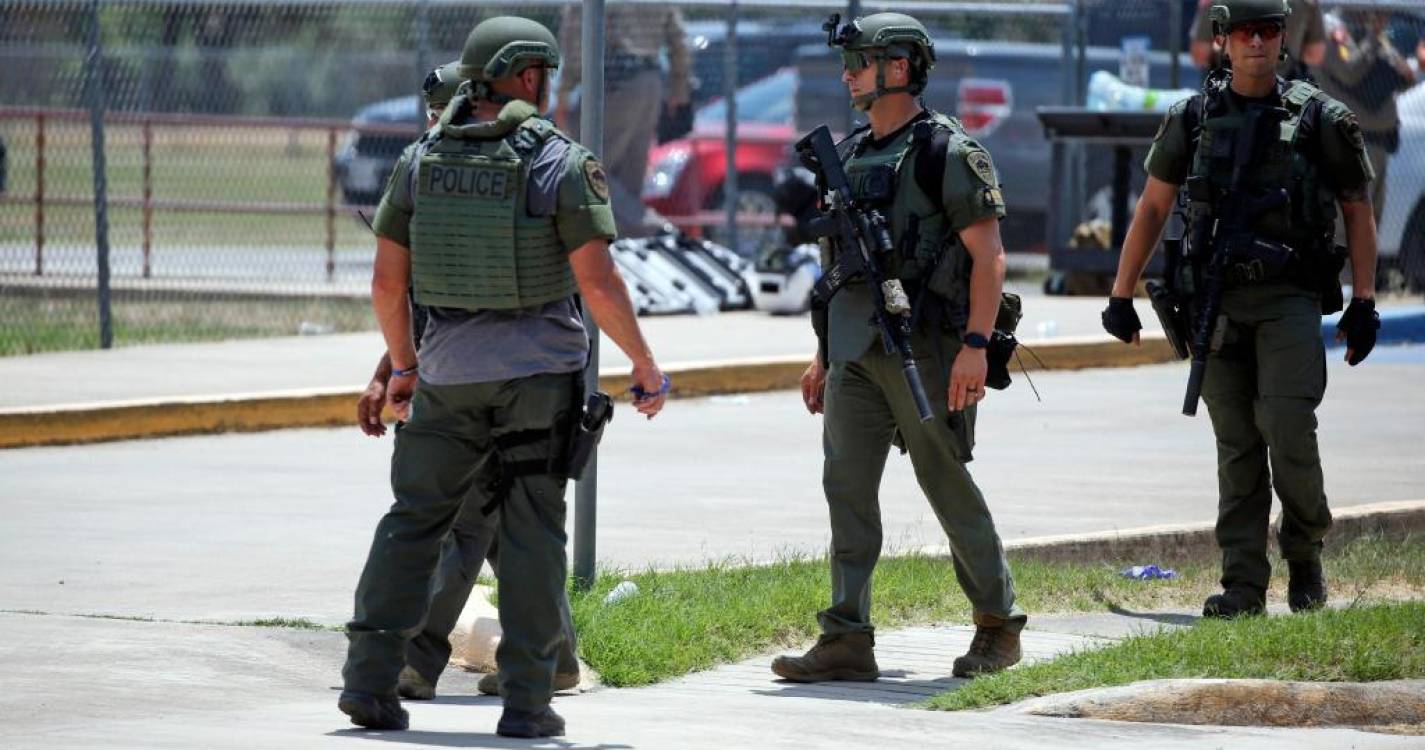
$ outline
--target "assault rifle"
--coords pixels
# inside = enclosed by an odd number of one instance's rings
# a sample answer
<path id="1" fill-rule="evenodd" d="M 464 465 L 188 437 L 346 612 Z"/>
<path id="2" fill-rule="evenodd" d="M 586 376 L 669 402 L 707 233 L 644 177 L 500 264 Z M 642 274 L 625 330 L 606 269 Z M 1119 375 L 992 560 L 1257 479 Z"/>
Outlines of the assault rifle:
<path id="1" fill-rule="evenodd" d="M 863 276 L 873 296 L 874 316 L 886 353 L 900 356 L 904 376 L 922 423 L 934 418 L 913 355 L 910 342 L 912 327 L 911 306 L 901 281 L 894 278 L 887 279 L 882 271 L 882 263 L 889 260 L 893 246 L 887 220 L 875 207 L 859 204 L 855 199 L 828 127 L 822 125 L 796 143 L 796 151 L 803 165 L 817 175 L 819 184 L 827 189 L 826 211 L 809 225 L 813 235 L 832 239 L 837 244 L 841 260 L 827 271 L 827 277 L 818 286 L 815 304 L 824 306 L 839 287 L 857 276 Z"/>
<path id="2" fill-rule="evenodd" d="M 1286 189 L 1279 189 L 1258 196 L 1247 185 L 1248 173 L 1265 134 L 1276 135 L 1281 121 L 1291 116 L 1284 108 L 1250 107 L 1243 113 L 1243 123 L 1235 133 L 1232 156 L 1232 169 L 1228 191 L 1220 200 L 1212 201 L 1218 208 L 1214 215 L 1196 218 L 1190 235 L 1189 256 L 1195 256 L 1210 250 L 1198 291 L 1199 306 L 1192 331 L 1191 347 L 1192 361 L 1183 407 L 1183 415 L 1195 416 L 1201 393 L 1209 354 L 1220 347 L 1226 333 L 1226 318 L 1220 314 L 1222 293 L 1229 263 L 1234 259 L 1255 257 L 1267 249 L 1277 251 L 1281 248 L 1260 248 L 1262 244 L 1249 229 L 1252 219 L 1289 201 Z M 1211 198 L 1200 194 L 1208 188 L 1204 177 L 1191 177 L 1188 182 L 1189 198 Z"/>

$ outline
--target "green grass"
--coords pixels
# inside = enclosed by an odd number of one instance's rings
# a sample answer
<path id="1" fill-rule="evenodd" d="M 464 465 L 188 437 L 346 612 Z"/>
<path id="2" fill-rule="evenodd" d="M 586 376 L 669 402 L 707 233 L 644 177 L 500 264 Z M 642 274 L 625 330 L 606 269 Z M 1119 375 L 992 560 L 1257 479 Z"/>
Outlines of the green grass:
<path id="1" fill-rule="evenodd" d="M 729 563 L 698 569 L 601 574 L 590 592 L 570 594 L 574 620 L 580 636 L 580 653 L 609 686 L 643 685 L 811 640 L 818 633 L 814 613 L 828 605 L 829 569 L 824 559 L 791 558 L 773 565 L 741 566 Z M 1104 611 L 1110 608 L 1145 611 L 1199 606 L 1206 596 L 1217 591 L 1217 563 L 1160 561 L 1178 570 L 1179 579 L 1135 582 L 1117 575 L 1123 564 L 1075 565 L 1017 561 L 1011 565 L 1021 606 L 1032 615 L 1067 612 Z M 873 623 L 882 628 L 937 622 L 967 622 L 971 613 L 947 559 L 918 556 L 882 558 L 873 583 Z M 1425 591 L 1425 539 L 1389 541 L 1365 539 L 1333 549 L 1326 562 L 1335 599 L 1395 598 Z M 640 594 L 611 605 L 602 604 L 605 595 L 625 577 L 637 583 Z M 1277 587 L 1268 596 L 1280 600 L 1285 594 Z"/>
<path id="2" fill-rule="evenodd" d="M 194 301 L 134 299 L 117 295 L 112 304 L 115 345 L 211 341 L 272 336 L 297 335 L 304 321 L 330 333 L 372 330 L 375 326 L 369 302 L 363 300 L 328 298 Z M 99 343 L 97 302 L 92 297 L 68 295 L 59 296 L 0 295 L 0 357 L 54 351 L 97 348 Z"/>
<path id="3" fill-rule="evenodd" d="M 328 181 L 326 132 L 240 128 L 196 128 L 155 126 L 151 156 L 151 193 L 153 200 L 233 203 L 326 204 Z M 323 246 L 326 237 L 324 213 L 295 215 L 269 214 L 194 213 L 154 210 L 152 236 L 156 250 L 169 245 Z M 45 235 L 50 246 L 93 245 L 93 181 L 87 121 L 51 123 L 46 128 L 44 183 L 46 197 L 84 200 L 86 205 L 69 206 L 52 203 L 45 205 Z M 27 202 L 0 205 L 0 244 L 32 244 L 35 234 L 35 206 L 27 200 L 35 194 L 38 174 L 33 121 L 0 121 L 0 134 L 9 149 L 8 195 Z M 106 176 L 111 200 L 143 197 L 142 154 L 139 126 L 115 125 L 108 129 L 106 140 Z M 139 244 L 142 211 L 111 205 L 111 235 L 116 244 Z M 335 222 L 339 247 L 365 247 L 371 243 L 369 232 L 360 222 L 341 214 Z"/>
<path id="4" fill-rule="evenodd" d="M 1167 678 L 1253 678 L 1298 681 L 1377 681 L 1425 677 L 1425 601 L 1362 606 L 1307 614 L 1222 621 L 1201 621 L 1190 629 L 1132 637 L 1108 648 L 1078 652 L 1051 661 L 976 679 L 964 687 L 933 697 L 926 706 L 941 710 L 970 709 L 1008 703 L 1035 696 Z"/>

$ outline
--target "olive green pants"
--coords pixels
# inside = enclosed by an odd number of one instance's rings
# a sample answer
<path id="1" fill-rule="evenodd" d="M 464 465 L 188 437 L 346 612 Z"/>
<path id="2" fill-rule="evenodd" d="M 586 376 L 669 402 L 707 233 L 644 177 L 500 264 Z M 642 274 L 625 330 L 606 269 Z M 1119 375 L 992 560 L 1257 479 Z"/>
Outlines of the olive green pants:
<path id="1" fill-rule="evenodd" d="M 473 590 L 483 562 L 488 559 L 492 573 L 498 575 L 498 509 L 487 516 L 483 511 L 491 496 L 478 479 L 476 485 L 465 499 L 458 516 L 441 546 L 440 557 L 430 593 L 426 618 L 421 630 L 406 646 L 406 663 L 433 685 L 437 683 L 451 656 L 452 648 L 449 636 L 457 624 Z M 558 652 L 557 673 L 571 673 L 579 669 L 573 649 L 575 641 L 572 623 L 566 621 L 564 625 L 566 637 Z M 487 459 L 484 465 L 495 466 L 494 461 Z"/>
<path id="2" fill-rule="evenodd" d="M 1271 577 L 1267 553 L 1273 485 L 1283 505 L 1278 540 L 1283 558 L 1296 562 L 1318 558 L 1322 539 L 1331 525 L 1318 449 L 1315 412 L 1327 384 L 1319 298 L 1291 284 L 1271 284 L 1230 290 L 1224 294 L 1222 308 L 1230 321 L 1227 338 L 1220 350 L 1210 356 L 1202 390 L 1217 441 L 1219 502 L 1216 536 L 1223 558 L 1222 585 L 1267 588 Z"/>
<path id="3" fill-rule="evenodd" d="M 561 449 L 567 419 L 574 415 L 578 372 L 455 386 L 418 386 L 410 420 L 398 428 L 392 464 L 392 484 L 396 502 L 379 523 L 355 596 L 355 615 L 347 627 L 349 650 L 343 674 L 346 689 L 378 695 L 394 695 L 397 676 L 405 662 L 407 643 L 424 628 L 442 541 L 479 482 L 490 479 L 484 462 L 498 461 L 508 489 L 501 493 L 486 485 L 492 497 L 503 493 L 498 524 L 501 572 L 498 583 L 502 637 L 496 656 L 506 705 L 520 710 L 538 710 L 549 703 L 558 654 L 568 637 L 564 624 L 570 620 L 566 595 L 565 479 L 549 473 L 528 473 L 528 466 L 548 464 L 551 453 Z"/>
<path id="4" fill-rule="evenodd" d="M 1005 617 L 1020 616 L 1009 569 L 988 507 L 964 464 L 971 459 L 975 408 L 950 414 L 946 400 L 949 366 L 957 347 L 946 341 L 941 352 L 916 360 L 935 418 L 921 424 L 898 360 L 875 345 L 857 361 L 831 363 L 825 393 L 823 485 L 829 507 L 832 537 L 831 561 L 832 605 L 817 616 L 824 633 L 873 632 L 870 620 L 871 577 L 881 552 L 883 535 L 878 496 L 880 481 L 895 432 L 899 429 L 919 483 L 949 540 L 956 577 L 976 612 Z"/>

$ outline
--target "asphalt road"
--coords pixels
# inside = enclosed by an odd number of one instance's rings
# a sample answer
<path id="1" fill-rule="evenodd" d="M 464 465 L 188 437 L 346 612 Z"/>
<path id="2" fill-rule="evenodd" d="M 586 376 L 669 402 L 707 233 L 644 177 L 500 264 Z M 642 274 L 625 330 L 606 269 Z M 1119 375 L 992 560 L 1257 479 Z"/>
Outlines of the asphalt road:
<path id="1" fill-rule="evenodd" d="M 350 616 L 351 594 L 376 521 L 390 501 L 387 487 L 390 440 L 365 438 L 350 427 L 0 451 L 0 610 L 114 614 L 179 619 L 225 620 L 278 615 L 338 623 Z M 828 541 L 825 504 L 820 489 L 820 419 L 806 414 L 791 391 L 676 402 L 651 423 L 624 409 L 610 427 L 601 457 L 598 555 L 608 566 L 685 565 L 720 559 L 766 559 L 784 553 L 820 552 Z M 1041 374 L 1034 379 L 1045 401 L 1037 403 L 1020 375 L 1011 390 L 993 394 L 982 409 L 974 470 L 1006 539 L 1211 520 L 1216 499 L 1212 439 L 1205 414 L 1193 420 L 1177 414 L 1186 367 L 1165 366 Z M 1425 347 L 1383 349 L 1361 368 L 1330 365 L 1331 388 L 1319 415 L 1328 491 L 1335 506 L 1425 497 L 1425 462 L 1420 451 L 1425 405 L 1418 386 L 1425 373 Z M 888 547 L 901 549 L 944 541 L 903 457 L 890 459 L 881 495 Z"/>

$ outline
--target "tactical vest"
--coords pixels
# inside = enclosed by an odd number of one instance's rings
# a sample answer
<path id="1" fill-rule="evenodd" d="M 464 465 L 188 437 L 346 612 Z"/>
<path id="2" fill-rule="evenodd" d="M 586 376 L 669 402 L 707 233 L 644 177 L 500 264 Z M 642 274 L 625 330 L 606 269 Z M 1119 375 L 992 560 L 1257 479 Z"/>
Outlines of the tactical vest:
<path id="1" fill-rule="evenodd" d="M 913 125 L 904 148 L 867 155 L 860 139 L 848 141 L 849 150 L 844 167 L 855 198 L 879 206 L 890 222 L 894 249 L 892 262 L 885 265 L 887 274 L 899 278 L 914 290 L 934 292 L 951 312 L 952 324 L 963 327 L 963 318 L 967 315 L 970 267 L 968 254 L 948 226 L 939 185 L 944 176 L 945 150 L 949 138 L 964 132 L 956 119 L 933 112 L 931 117 Z M 921 160 L 940 165 L 939 169 L 922 170 L 916 167 Z M 918 179 L 923 171 L 927 174 L 934 172 L 934 179 Z"/>
<path id="2" fill-rule="evenodd" d="M 417 304 L 473 310 L 527 308 L 570 297 L 577 288 L 552 215 L 530 215 L 528 188 L 530 166 L 550 139 L 564 137 L 528 103 L 517 101 L 506 105 L 495 122 L 455 126 L 450 120 L 467 107 L 458 97 L 417 153 L 419 158 L 411 165 L 415 208 L 410 226 L 413 287 Z"/>
<path id="3" fill-rule="evenodd" d="M 1291 81 L 1280 96 L 1289 117 L 1281 122 L 1278 137 L 1270 144 L 1259 144 L 1261 156 L 1247 177 L 1251 190 L 1263 192 L 1285 189 L 1289 198 L 1288 202 L 1255 218 L 1250 228 L 1261 237 L 1288 245 L 1300 256 L 1320 252 L 1330 242 L 1336 217 L 1335 196 L 1314 165 L 1297 150 L 1296 143 L 1301 121 L 1309 103 L 1323 95 L 1316 87 L 1301 81 Z M 1189 191 L 1187 217 L 1190 223 L 1209 221 L 1217 214 L 1230 186 L 1235 135 L 1244 122 L 1243 115 L 1220 102 L 1204 102 L 1191 163 L 1189 185 L 1205 177 L 1206 190 Z"/>

